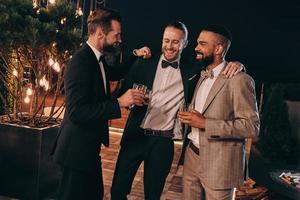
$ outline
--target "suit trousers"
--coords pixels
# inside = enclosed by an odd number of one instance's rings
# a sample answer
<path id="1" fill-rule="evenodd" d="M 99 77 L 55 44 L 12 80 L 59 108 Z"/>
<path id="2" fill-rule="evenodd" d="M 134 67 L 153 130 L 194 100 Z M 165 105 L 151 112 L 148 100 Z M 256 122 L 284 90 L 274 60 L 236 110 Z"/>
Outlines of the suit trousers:
<path id="1" fill-rule="evenodd" d="M 63 175 L 60 184 L 58 194 L 58 200 L 82 200 L 86 199 L 91 200 L 102 200 L 104 192 L 103 183 L 102 171 L 101 166 L 101 160 L 96 164 L 94 170 L 88 171 L 79 170 L 74 168 L 65 166 L 63 170 Z"/>
<path id="2" fill-rule="evenodd" d="M 183 199 L 186 200 L 230 200 L 234 199 L 234 188 L 226 189 L 213 189 L 206 185 L 203 181 L 203 176 L 205 176 L 205 171 L 201 169 L 201 165 L 199 165 L 200 161 L 199 160 L 199 155 L 197 155 L 189 146 L 186 148 L 184 165 L 183 172 Z"/>
<path id="3" fill-rule="evenodd" d="M 144 194 L 146 200 L 159 200 L 164 187 L 165 181 L 168 174 L 170 170 L 173 159 L 174 151 L 174 143 L 171 138 L 167 138 L 156 136 L 144 136 L 144 135 L 137 140 L 129 142 L 123 144 L 120 150 L 115 170 L 111 191 L 111 200 L 123 200 L 127 199 L 127 195 L 130 193 L 133 181 L 137 171 L 142 162 L 144 161 L 144 175 L 143 179 L 144 183 Z"/>

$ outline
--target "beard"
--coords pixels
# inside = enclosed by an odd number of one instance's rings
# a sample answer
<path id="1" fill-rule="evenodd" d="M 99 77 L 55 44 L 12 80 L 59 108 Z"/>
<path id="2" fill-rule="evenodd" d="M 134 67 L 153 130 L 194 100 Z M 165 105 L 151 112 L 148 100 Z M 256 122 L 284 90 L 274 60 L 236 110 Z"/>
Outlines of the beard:
<path id="1" fill-rule="evenodd" d="M 120 54 L 122 46 L 123 45 L 119 42 L 117 42 L 110 44 L 105 40 L 103 46 L 103 50 L 104 54 L 111 54 L 115 55 L 116 54 Z"/>
<path id="2" fill-rule="evenodd" d="M 203 59 L 198 59 L 197 61 L 198 65 L 202 66 L 200 67 L 205 67 L 205 68 L 209 65 L 213 63 L 214 59 L 214 55 L 212 54 L 211 54 L 207 56 L 202 58 Z M 197 52 L 195 53 L 199 53 L 201 52 Z"/>

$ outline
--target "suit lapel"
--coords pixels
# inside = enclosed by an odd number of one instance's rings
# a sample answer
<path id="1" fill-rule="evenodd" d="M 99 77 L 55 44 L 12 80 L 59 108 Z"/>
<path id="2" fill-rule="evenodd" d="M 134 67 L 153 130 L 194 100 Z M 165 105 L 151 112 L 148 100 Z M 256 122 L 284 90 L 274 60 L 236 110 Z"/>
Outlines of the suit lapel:
<path id="1" fill-rule="evenodd" d="M 106 86 L 107 96 L 110 96 L 110 83 L 106 75 L 108 70 L 108 66 L 105 60 L 103 61 L 102 62 L 105 73 L 106 79 Z M 100 79 L 102 79 L 101 81 L 103 82 L 103 79 L 101 71 L 100 66 L 99 64 L 98 70 L 99 68 L 100 75 Z"/>
<path id="2" fill-rule="evenodd" d="M 99 87 L 99 91 L 102 91 L 105 96 L 105 91 L 103 79 L 99 63 L 94 52 L 93 51 L 90 47 L 89 45 L 85 44 L 84 48 L 86 52 L 89 56 L 91 59 L 91 66 L 88 66 L 92 68 L 92 70 L 95 70 L 96 76 L 98 80 L 96 80 L 100 88 Z M 107 79 L 106 82 L 107 88 L 109 88 L 109 83 Z M 103 63 L 105 71 L 106 73 L 106 64 Z M 109 89 L 107 89 L 107 94 L 109 94 Z"/>
<path id="3" fill-rule="evenodd" d="M 204 113 L 215 97 L 224 85 L 228 79 L 222 74 L 220 74 L 217 78 L 212 87 L 208 95 L 205 103 L 202 110 L 202 113 Z"/>
<path id="4" fill-rule="evenodd" d="M 200 76 L 200 78 L 197 83 L 195 88 L 193 96 L 191 101 L 191 105 L 194 105 L 195 104 L 195 100 L 198 90 L 200 86 L 204 80 L 204 78 Z"/>
<path id="5" fill-rule="evenodd" d="M 157 56 L 153 58 L 154 59 L 149 60 L 149 65 L 146 65 L 145 74 L 148 78 L 147 79 L 147 84 L 152 90 L 153 86 L 154 80 L 156 73 L 160 56 Z"/>
<path id="6" fill-rule="evenodd" d="M 189 79 L 189 75 L 187 70 L 185 70 L 184 66 L 185 68 L 187 64 L 183 61 L 181 61 L 180 64 L 180 71 L 182 79 L 183 84 L 184 94 L 185 102 L 188 102 L 189 86 L 189 82 L 188 84 Z"/>

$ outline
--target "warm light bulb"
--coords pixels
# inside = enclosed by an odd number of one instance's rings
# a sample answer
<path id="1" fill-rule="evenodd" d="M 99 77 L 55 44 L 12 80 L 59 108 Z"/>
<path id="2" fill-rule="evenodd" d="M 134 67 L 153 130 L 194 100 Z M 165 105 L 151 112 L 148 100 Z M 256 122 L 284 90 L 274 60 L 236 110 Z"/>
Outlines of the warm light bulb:
<path id="1" fill-rule="evenodd" d="M 51 58 L 50 57 L 48 62 L 51 67 L 54 63 L 55 63 L 53 59 Z"/>
<path id="2" fill-rule="evenodd" d="M 27 103 L 25 104 L 30 103 L 30 99 L 27 95 L 24 99 L 24 103 Z"/>
<path id="3" fill-rule="evenodd" d="M 31 96 L 33 94 L 33 90 L 31 88 L 27 88 L 26 93 L 27 96 Z"/>
<path id="4" fill-rule="evenodd" d="M 37 8 L 38 7 L 37 2 L 33 2 L 33 8 Z"/>
<path id="5" fill-rule="evenodd" d="M 45 80 L 44 85 L 45 92 L 46 91 L 50 89 L 49 81 Z"/>
<path id="6" fill-rule="evenodd" d="M 46 79 L 44 75 L 43 78 L 42 77 L 39 81 L 39 85 L 42 87 L 45 86 Z"/>
<path id="7" fill-rule="evenodd" d="M 16 69 L 13 70 L 13 75 L 16 77 L 18 77 L 18 73 Z"/>
<path id="8" fill-rule="evenodd" d="M 82 16 L 83 14 L 83 12 L 81 8 L 79 7 L 76 11 L 76 15 L 78 16 Z"/>
<path id="9" fill-rule="evenodd" d="M 60 22 L 62 25 L 65 24 L 66 20 L 66 17 L 65 17 L 63 18 L 62 18 Z"/>
<path id="10" fill-rule="evenodd" d="M 51 4 L 55 4 L 56 2 L 56 0 L 49 0 L 47 1 Z"/>
<path id="11" fill-rule="evenodd" d="M 52 67 L 56 72 L 60 72 L 60 66 L 58 62 L 55 62 L 52 66 Z"/>

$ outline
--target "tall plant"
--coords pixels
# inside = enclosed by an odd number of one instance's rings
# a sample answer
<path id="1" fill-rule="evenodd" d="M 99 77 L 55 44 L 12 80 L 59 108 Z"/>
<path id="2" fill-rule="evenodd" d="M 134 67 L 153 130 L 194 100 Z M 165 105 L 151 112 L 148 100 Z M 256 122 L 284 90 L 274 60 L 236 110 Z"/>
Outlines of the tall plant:
<path id="1" fill-rule="evenodd" d="M 289 120 L 287 105 L 285 100 L 290 99 L 295 99 L 297 94 L 299 100 L 299 93 L 300 89 L 299 84 L 278 84 L 271 85 L 263 110 L 261 120 L 262 120 L 260 134 L 260 139 L 258 143 L 258 147 L 264 156 L 275 162 L 282 162 L 291 164 L 296 162 L 297 158 L 296 151 L 296 146 L 297 140 L 296 136 L 292 134 L 291 126 Z"/>
<path id="2" fill-rule="evenodd" d="M 2 92 L 0 97 L 3 102 L 6 109 L 7 116 L 6 120 L 10 122 L 17 122 L 36 127 L 42 126 L 56 119 L 52 117 L 62 111 L 63 103 L 59 105 L 57 100 L 62 93 L 63 77 L 64 69 L 75 50 L 80 46 L 81 41 L 81 33 L 80 26 L 81 18 L 76 11 L 75 6 L 65 1 L 57 1 L 57 3 L 44 8 L 38 7 L 33 4 L 31 0 L 0 0 L 0 58 L 1 62 L 0 79 L 8 92 L 7 99 Z M 52 100 L 50 113 L 47 118 L 43 117 L 46 101 L 50 95 Z M 29 115 L 25 115 L 21 112 L 25 104 L 29 104 Z"/>

